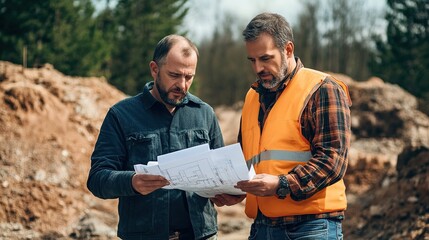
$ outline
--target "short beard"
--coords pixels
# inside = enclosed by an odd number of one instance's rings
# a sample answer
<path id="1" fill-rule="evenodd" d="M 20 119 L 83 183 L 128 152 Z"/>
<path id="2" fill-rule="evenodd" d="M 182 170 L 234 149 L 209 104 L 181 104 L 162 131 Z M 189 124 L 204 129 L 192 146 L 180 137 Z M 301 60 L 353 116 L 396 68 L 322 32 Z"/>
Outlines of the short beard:
<path id="1" fill-rule="evenodd" d="M 271 81 L 267 82 L 262 81 L 262 79 L 258 78 L 261 83 L 262 83 L 262 87 L 268 90 L 270 90 L 276 87 L 283 81 L 287 74 L 288 66 L 288 64 L 284 55 L 285 54 L 281 54 L 281 58 L 282 62 L 280 70 L 278 75 L 276 76 L 273 75 L 273 79 Z"/>
<path id="2" fill-rule="evenodd" d="M 171 99 L 168 98 L 168 91 L 164 91 L 161 87 L 159 81 L 160 83 L 160 78 L 159 73 L 156 80 L 156 83 L 155 83 L 158 90 L 159 95 L 163 102 L 169 105 L 177 107 L 182 105 L 183 102 L 185 98 L 184 97 L 180 99 L 177 100 Z M 187 94 L 185 93 L 184 93 L 185 95 Z"/>

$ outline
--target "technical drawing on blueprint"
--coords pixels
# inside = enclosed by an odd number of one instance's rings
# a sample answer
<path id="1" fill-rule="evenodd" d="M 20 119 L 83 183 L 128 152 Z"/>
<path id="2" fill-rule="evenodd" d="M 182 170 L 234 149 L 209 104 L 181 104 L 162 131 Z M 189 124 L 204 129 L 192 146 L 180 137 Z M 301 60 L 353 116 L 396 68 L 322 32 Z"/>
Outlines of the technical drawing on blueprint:
<path id="1" fill-rule="evenodd" d="M 248 180 L 253 177 L 254 173 L 253 167 L 249 172 L 246 164 L 239 143 L 216 149 L 210 150 L 207 144 L 202 145 L 158 156 L 158 162 L 145 165 L 136 165 L 134 170 L 138 173 L 161 175 L 170 181 L 170 185 L 163 188 L 170 189 L 174 188 L 194 192 L 204 197 L 212 197 L 217 194 L 224 193 L 239 195 L 246 194 L 233 186 L 239 181 Z"/>

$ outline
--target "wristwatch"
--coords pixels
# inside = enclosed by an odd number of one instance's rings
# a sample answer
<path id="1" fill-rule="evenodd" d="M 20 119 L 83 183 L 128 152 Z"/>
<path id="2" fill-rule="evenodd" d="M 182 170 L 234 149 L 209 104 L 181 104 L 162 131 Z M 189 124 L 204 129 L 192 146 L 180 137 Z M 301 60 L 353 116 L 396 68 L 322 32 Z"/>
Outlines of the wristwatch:
<path id="1" fill-rule="evenodd" d="M 279 186 L 276 191 L 277 197 L 280 199 L 285 199 L 286 197 L 290 192 L 289 185 L 285 175 L 284 174 L 280 174 L 282 175 L 279 175 Z"/>

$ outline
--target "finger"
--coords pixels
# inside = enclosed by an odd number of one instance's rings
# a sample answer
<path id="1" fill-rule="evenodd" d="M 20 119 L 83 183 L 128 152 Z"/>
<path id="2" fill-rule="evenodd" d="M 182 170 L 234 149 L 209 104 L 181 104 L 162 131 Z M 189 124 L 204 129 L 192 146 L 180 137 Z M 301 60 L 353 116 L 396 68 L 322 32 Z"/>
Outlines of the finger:
<path id="1" fill-rule="evenodd" d="M 252 184 L 248 182 L 250 181 L 239 181 L 241 182 L 237 182 L 235 186 L 238 188 L 242 188 L 247 186 Z"/>
<path id="2" fill-rule="evenodd" d="M 136 190 L 144 195 L 146 195 L 158 189 L 163 187 L 164 185 L 165 187 L 165 184 L 161 185 L 155 185 L 141 184 L 143 185 L 138 185 L 136 189 Z"/>
<path id="3" fill-rule="evenodd" d="M 235 185 L 239 188 L 242 189 L 253 188 L 257 188 L 263 186 L 263 183 L 261 181 L 257 180 L 256 181 L 254 180 L 250 180 L 252 181 L 243 182 L 239 182 Z"/>
<path id="4" fill-rule="evenodd" d="M 169 182 L 165 180 L 158 180 L 152 181 L 142 180 L 138 180 L 133 183 L 134 188 L 140 192 L 144 192 L 153 191 L 157 189 L 161 188 L 167 185 L 169 185 Z"/>
<path id="5" fill-rule="evenodd" d="M 162 176 L 158 175 L 142 174 L 137 174 L 135 175 L 138 179 L 149 180 L 167 180 Z"/>
<path id="6" fill-rule="evenodd" d="M 244 187 L 240 187 L 239 189 L 247 193 L 250 193 L 255 195 L 260 196 L 264 195 L 264 193 L 266 190 L 266 188 L 262 186 L 242 186 Z"/>
<path id="7" fill-rule="evenodd" d="M 215 205 L 219 207 L 224 206 L 224 204 L 217 198 L 210 198 L 210 199 Z"/>
<path id="8" fill-rule="evenodd" d="M 222 194 L 221 196 L 224 202 L 231 202 L 235 201 L 240 198 L 241 198 L 242 195 L 236 195 Z"/>
<path id="9" fill-rule="evenodd" d="M 230 199 L 231 195 L 225 194 L 220 194 L 215 196 L 217 196 L 217 200 L 218 199 L 224 203 L 228 201 Z"/>
<path id="10" fill-rule="evenodd" d="M 138 183 L 142 186 L 150 188 L 158 188 L 163 187 L 170 184 L 169 181 L 165 180 L 144 180 Z"/>
<path id="11" fill-rule="evenodd" d="M 257 188 L 261 186 L 261 184 L 257 182 L 251 182 L 244 184 L 239 187 L 242 188 L 247 188 L 245 189 Z"/>
<path id="12" fill-rule="evenodd" d="M 158 175 L 140 174 L 136 174 L 132 177 L 138 182 L 144 182 L 151 183 L 149 182 L 155 183 L 157 182 L 161 184 L 169 184 L 169 181 L 162 176 Z"/>
<path id="13" fill-rule="evenodd" d="M 245 180 L 243 181 L 239 181 L 235 184 L 238 185 L 242 185 L 247 183 L 248 181 L 249 183 L 249 180 Z"/>
<path id="14" fill-rule="evenodd" d="M 224 201 L 223 203 L 228 206 L 234 205 L 242 201 L 245 197 L 245 195 L 238 195 L 240 196 L 234 195 L 224 195 Z"/>

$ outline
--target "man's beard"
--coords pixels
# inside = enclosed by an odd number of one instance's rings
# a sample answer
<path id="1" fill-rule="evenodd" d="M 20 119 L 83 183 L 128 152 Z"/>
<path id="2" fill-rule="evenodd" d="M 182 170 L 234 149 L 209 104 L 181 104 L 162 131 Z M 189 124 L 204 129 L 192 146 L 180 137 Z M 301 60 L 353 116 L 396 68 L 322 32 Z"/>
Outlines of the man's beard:
<path id="1" fill-rule="evenodd" d="M 160 85 L 161 79 L 158 73 L 156 82 L 156 86 L 158 90 L 160 97 L 164 103 L 171 105 L 176 107 L 182 105 L 186 95 L 186 93 L 181 90 L 182 89 L 177 88 L 178 91 L 182 92 L 184 96 L 182 98 L 178 99 L 172 99 L 168 98 L 168 93 L 169 93 L 168 89 L 166 92 Z"/>
<path id="2" fill-rule="evenodd" d="M 284 79 L 287 74 L 288 65 L 286 60 L 285 56 L 282 55 L 282 62 L 280 70 L 278 76 L 272 75 L 274 77 L 270 80 L 262 80 L 258 74 L 258 79 L 262 85 L 262 87 L 268 90 L 270 90 L 278 86 Z"/>

